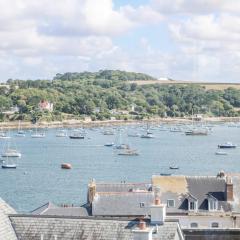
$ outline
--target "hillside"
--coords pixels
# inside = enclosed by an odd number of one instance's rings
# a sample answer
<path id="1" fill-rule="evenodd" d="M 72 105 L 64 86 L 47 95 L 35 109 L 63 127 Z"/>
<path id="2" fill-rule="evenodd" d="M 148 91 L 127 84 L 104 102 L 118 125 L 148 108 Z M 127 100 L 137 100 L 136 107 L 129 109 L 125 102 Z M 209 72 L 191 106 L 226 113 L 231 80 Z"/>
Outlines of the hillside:
<path id="1" fill-rule="evenodd" d="M 103 70 L 105 71 L 92 72 L 56 74 L 53 80 L 10 80 L 0 88 L 0 121 L 13 120 L 30 120 L 34 122 L 40 120 L 53 121 L 51 120 L 77 119 L 81 119 L 87 116 L 93 120 L 117 119 L 144 119 L 155 116 L 166 117 L 189 117 L 193 112 L 207 116 L 226 117 L 235 117 L 240 116 L 240 90 L 239 85 L 229 84 L 213 84 L 172 81 L 159 81 L 146 74 L 111 70 Z M 20 110 L 10 115 L 10 110 L 16 107 Z M 40 109 L 46 105 L 48 108 Z"/>

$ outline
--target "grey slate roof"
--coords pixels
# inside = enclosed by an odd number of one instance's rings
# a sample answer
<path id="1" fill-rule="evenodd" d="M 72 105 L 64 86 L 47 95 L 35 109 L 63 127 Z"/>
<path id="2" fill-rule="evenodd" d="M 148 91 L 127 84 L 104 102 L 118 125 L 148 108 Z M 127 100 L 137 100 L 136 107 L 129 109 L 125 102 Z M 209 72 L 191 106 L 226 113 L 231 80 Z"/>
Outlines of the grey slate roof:
<path id="1" fill-rule="evenodd" d="M 101 193 L 97 193 L 94 198 L 92 205 L 92 215 L 95 216 L 103 215 L 108 216 L 142 216 L 150 214 L 149 209 L 150 211 L 149 206 L 153 204 L 154 200 L 154 193 L 152 192 L 126 192 L 122 193 L 109 193 L 105 194 Z"/>
<path id="2" fill-rule="evenodd" d="M 136 228 L 137 221 L 117 220 L 109 219 L 109 220 L 89 218 L 83 218 L 49 217 L 43 216 L 21 215 L 14 215 L 9 217 L 11 221 L 16 233 L 19 240 L 37 240 L 41 239 L 42 234 L 43 239 L 52 240 L 56 239 L 59 240 L 133 240 L 133 234 L 132 229 Z M 153 240 L 174 240 L 179 239 L 178 236 L 179 226 L 177 222 L 167 222 L 163 225 L 158 227 L 158 233 L 153 234 Z"/>
<path id="3" fill-rule="evenodd" d="M 153 176 L 153 188 L 158 187 L 160 188 L 160 198 L 162 203 L 167 203 L 167 200 L 172 199 L 175 201 L 175 207 L 166 208 L 168 213 L 183 213 L 188 211 L 188 197 L 191 196 L 198 200 L 198 211 L 208 211 L 208 201 L 207 201 L 209 194 L 218 200 L 218 208 L 226 211 L 231 211 L 231 204 L 225 201 L 225 190 L 226 184 L 225 179 L 212 176 L 197 176 L 199 177 L 191 176 L 186 177 L 184 176 Z"/>
<path id="4" fill-rule="evenodd" d="M 0 198 L 0 240 L 17 240 L 17 238 L 13 229 L 10 221 L 8 217 L 8 214 L 12 214 L 16 213 L 14 209 L 10 207 L 7 203 Z"/>
<path id="5" fill-rule="evenodd" d="M 149 183 L 109 183 L 96 183 L 96 192 L 124 192 L 137 191 L 142 190 L 147 191 L 151 190 L 151 184 Z"/>
<path id="6" fill-rule="evenodd" d="M 87 216 L 89 215 L 87 209 L 84 207 L 74 207 L 70 206 L 66 207 L 60 207 L 49 202 L 38 208 L 32 211 L 31 214 L 36 215 L 42 215 L 61 216 L 76 216 L 80 217 Z"/>

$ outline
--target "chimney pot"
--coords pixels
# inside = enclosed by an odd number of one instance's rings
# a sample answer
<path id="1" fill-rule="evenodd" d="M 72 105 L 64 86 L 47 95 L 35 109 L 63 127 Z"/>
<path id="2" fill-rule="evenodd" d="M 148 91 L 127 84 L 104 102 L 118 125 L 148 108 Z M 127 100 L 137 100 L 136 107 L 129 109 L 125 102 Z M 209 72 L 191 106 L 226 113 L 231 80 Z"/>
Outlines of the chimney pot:
<path id="1" fill-rule="evenodd" d="M 155 205 L 160 205 L 161 202 L 159 198 L 156 198 L 155 201 Z"/>
<path id="2" fill-rule="evenodd" d="M 146 222 L 144 221 L 140 221 L 139 224 L 139 229 L 143 230 L 146 229 Z"/>

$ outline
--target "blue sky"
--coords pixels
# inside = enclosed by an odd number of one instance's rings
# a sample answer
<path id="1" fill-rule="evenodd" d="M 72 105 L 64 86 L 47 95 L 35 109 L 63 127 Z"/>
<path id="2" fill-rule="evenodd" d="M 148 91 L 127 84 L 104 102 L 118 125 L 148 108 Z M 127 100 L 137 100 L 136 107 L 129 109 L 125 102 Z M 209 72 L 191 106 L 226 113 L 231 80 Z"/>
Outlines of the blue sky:
<path id="1" fill-rule="evenodd" d="M 239 82 L 240 70 L 240 1 L 232 0 L 175 0 L 171 1 L 161 0 L 67 0 L 35 0 L 0 0 L 0 7 L 5 10 L 0 15 L 0 70 L 1 76 L 0 81 L 3 82 L 10 78 L 17 79 L 50 79 L 57 73 L 76 71 L 96 71 L 100 69 L 117 69 L 147 73 L 157 78 L 166 77 L 181 80 L 220 82 Z"/>

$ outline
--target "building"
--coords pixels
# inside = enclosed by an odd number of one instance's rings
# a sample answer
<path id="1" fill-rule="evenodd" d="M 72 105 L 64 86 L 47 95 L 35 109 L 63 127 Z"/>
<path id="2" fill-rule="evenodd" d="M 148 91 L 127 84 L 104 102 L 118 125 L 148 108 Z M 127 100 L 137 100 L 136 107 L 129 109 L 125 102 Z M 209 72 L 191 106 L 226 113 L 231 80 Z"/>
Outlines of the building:
<path id="1" fill-rule="evenodd" d="M 39 110 L 43 111 L 46 110 L 50 112 L 54 111 L 53 110 L 53 103 L 49 102 L 45 100 L 41 100 L 38 105 L 39 109 Z"/>
<path id="2" fill-rule="evenodd" d="M 177 221 L 165 221 L 165 206 L 158 201 L 153 204 L 151 209 L 152 217 L 141 220 L 134 218 L 120 218 L 94 217 L 88 216 L 84 217 L 76 216 L 65 216 L 49 215 L 49 213 L 41 215 L 37 214 L 37 209 L 34 214 L 18 214 L 1 199 L 0 206 L 0 239 L 3 240 L 184 240 L 184 236 L 179 224 Z M 42 206 L 39 213 L 46 209 L 54 207 L 50 203 L 46 206 Z"/>

